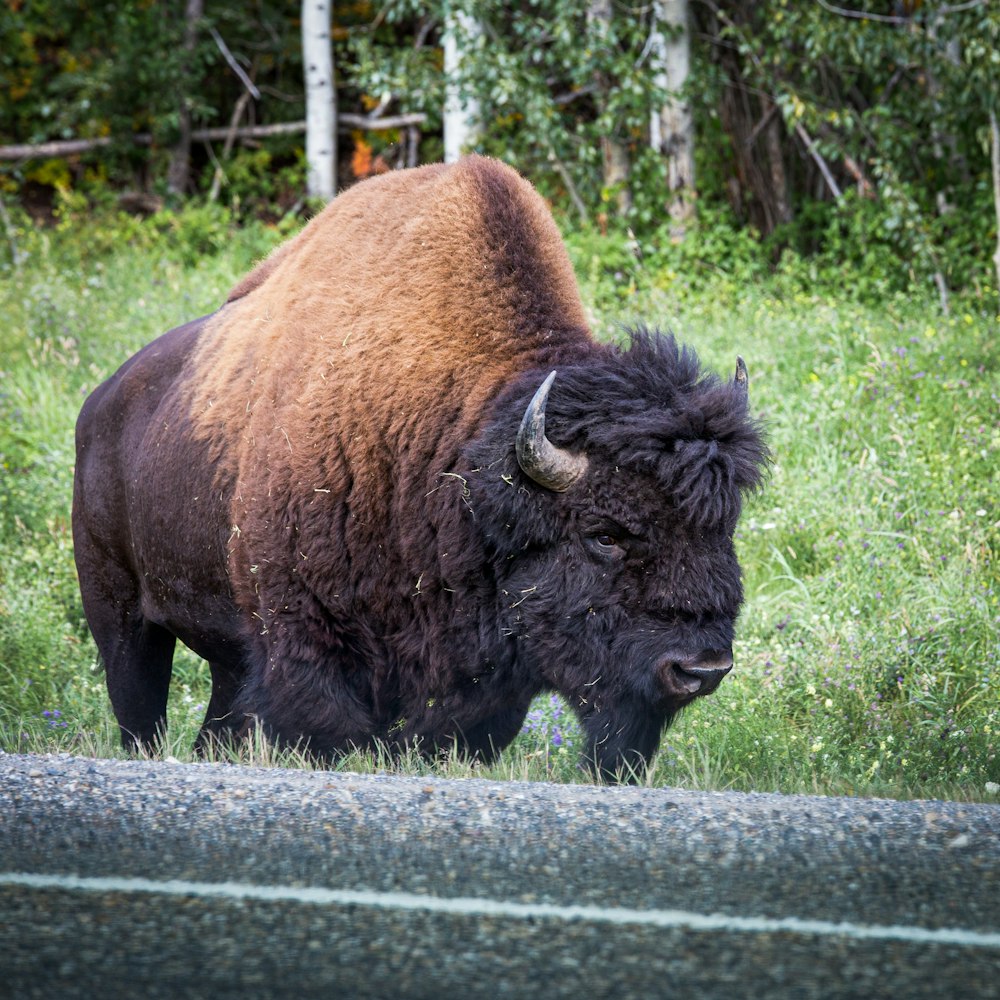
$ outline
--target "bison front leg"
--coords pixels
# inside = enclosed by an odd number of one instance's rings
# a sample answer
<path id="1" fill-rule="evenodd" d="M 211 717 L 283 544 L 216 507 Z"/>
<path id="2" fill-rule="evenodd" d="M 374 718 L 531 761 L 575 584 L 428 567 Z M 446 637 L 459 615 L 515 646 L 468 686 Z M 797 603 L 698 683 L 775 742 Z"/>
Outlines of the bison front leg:
<path id="1" fill-rule="evenodd" d="M 584 761 L 594 775 L 607 782 L 635 784 L 644 780 L 650 760 L 658 748 L 662 732 L 668 720 L 660 713 L 640 704 L 595 710 L 580 716 L 587 739 Z"/>
<path id="2" fill-rule="evenodd" d="M 259 660 L 252 665 L 232 707 L 232 726 L 244 737 L 258 730 L 269 743 L 282 747 L 302 750 L 319 759 L 327 759 L 360 747 L 370 746 L 376 729 L 361 670 L 347 668 L 327 651 L 319 650 L 310 655 L 302 643 L 295 646 L 275 643 L 265 650 Z"/>
<path id="3" fill-rule="evenodd" d="M 456 747 L 462 755 L 490 764 L 514 739 L 522 727 L 529 703 L 502 709 L 482 720 L 462 729 L 456 737 Z"/>

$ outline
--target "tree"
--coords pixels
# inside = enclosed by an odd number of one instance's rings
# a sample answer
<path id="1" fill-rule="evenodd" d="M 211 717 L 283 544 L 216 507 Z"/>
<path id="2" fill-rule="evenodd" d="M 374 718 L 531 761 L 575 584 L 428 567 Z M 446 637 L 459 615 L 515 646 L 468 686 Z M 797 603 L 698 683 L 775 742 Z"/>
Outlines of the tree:
<path id="1" fill-rule="evenodd" d="M 582 221 L 604 220 L 614 207 L 640 240 L 676 234 L 676 219 L 696 205 L 701 215 L 749 225 L 776 261 L 783 252 L 844 254 L 845 263 L 885 272 L 895 267 L 897 286 L 933 278 L 945 303 L 949 289 L 981 283 L 995 244 L 1000 259 L 1000 174 L 1000 4 L 995 0 L 660 0 L 629 7 L 612 0 L 400 0 L 385 5 L 364 1 L 338 10 L 340 125 L 380 168 L 443 158 L 442 133 L 451 159 L 475 116 L 477 148 L 517 166 L 557 205 L 571 206 Z M 46 186 L 54 200 L 77 185 L 178 192 L 209 184 L 205 166 L 218 160 L 209 142 L 232 142 L 231 201 L 245 210 L 296 202 L 305 79 L 314 69 L 328 124 L 313 127 L 323 151 L 333 156 L 334 68 L 320 69 L 331 45 L 329 0 L 293 5 L 192 0 L 117 5 L 114 19 L 94 18 L 93 5 L 49 0 L 0 6 L 0 111 L 0 166 L 5 184 Z M 248 72 L 262 96 L 251 104 L 234 63 Z M 445 108 L 461 113 L 458 132 L 442 125 Z M 305 32 L 309 17 L 326 15 L 318 31 Z M 330 163 L 324 198 L 333 194 L 335 171 Z M 673 194 L 693 190 L 696 159 L 698 200 Z M 301 64 L 313 42 L 322 52 Z"/>
<path id="2" fill-rule="evenodd" d="M 625 217 L 632 208 L 632 196 L 629 184 L 630 162 L 629 149 L 615 128 L 610 128 L 600 134 L 600 145 L 602 156 L 604 189 L 614 192 L 618 212 Z M 601 51 L 610 51 L 614 44 L 613 8 L 611 0 L 590 0 L 587 15 L 590 28 L 590 41 Z M 596 97 L 600 109 L 606 113 L 609 94 L 615 83 L 610 73 L 598 62 L 593 74 Z"/>
<path id="3" fill-rule="evenodd" d="M 730 194 L 735 195 L 736 207 L 760 233 L 767 235 L 779 226 L 791 221 L 794 215 L 790 182 L 786 165 L 787 138 L 779 108 L 773 97 L 773 88 L 763 62 L 754 46 L 754 40 L 760 36 L 766 16 L 754 0 L 730 0 L 725 3 L 706 3 L 701 13 L 700 27 L 710 46 L 707 54 L 716 72 L 715 86 L 709 100 L 716 102 L 723 129 L 729 138 L 734 182 Z"/>
<path id="4" fill-rule="evenodd" d="M 334 197 L 336 190 L 336 95 L 331 37 L 331 0 L 303 0 L 301 18 L 307 125 L 306 154 L 308 169 L 307 186 L 308 196 L 328 201 Z"/>
<path id="5" fill-rule="evenodd" d="M 690 42 L 688 0 L 659 0 L 654 5 L 654 25 L 651 33 L 652 65 L 655 86 L 668 95 L 666 101 L 652 112 L 650 120 L 650 145 L 665 158 L 667 170 L 668 211 L 676 226 L 680 228 L 691 219 L 693 211 L 692 195 L 695 189 L 694 132 L 692 115 L 684 93 L 690 74 Z"/>
<path id="6" fill-rule="evenodd" d="M 475 140 L 479 110 L 478 101 L 462 92 L 466 86 L 462 73 L 463 49 L 474 46 L 481 35 L 481 28 L 477 21 L 462 11 L 453 11 L 447 15 L 442 39 L 444 71 L 446 86 L 445 108 L 443 118 L 444 162 L 455 162 Z"/>
<path id="7" fill-rule="evenodd" d="M 997 277 L 997 286 L 1000 290 L 1000 128 L 996 112 L 991 110 L 989 114 L 990 124 L 990 139 L 992 174 L 995 217 L 997 221 L 997 242 L 993 260 L 995 265 Z"/>
<path id="8" fill-rule="evenodd" d="M 197 42 L 199 23 L 203 15 L 203 0 L 186 0 L 182 49 L 178 87 L 178 118 L 179 136 L 172 152 L 167 179 L 167 192 L 173 196 L 181 196 L 185 193 L 189 178 L 192 122 L 191 95 L 191 81 L 193 69 L 192 62 Z"/>

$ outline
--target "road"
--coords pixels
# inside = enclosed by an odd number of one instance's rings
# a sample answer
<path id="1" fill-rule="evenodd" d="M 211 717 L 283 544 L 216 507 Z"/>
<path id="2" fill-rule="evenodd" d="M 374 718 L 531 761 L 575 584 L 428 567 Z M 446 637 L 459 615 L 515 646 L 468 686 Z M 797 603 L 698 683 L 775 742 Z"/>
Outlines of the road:
<path id="1" fill-rule="evenodd" d="M 0 997 L 427 998 L 738 998 L 1000 998 L 1000 806 L 433 779 L 0 754 Z"/>

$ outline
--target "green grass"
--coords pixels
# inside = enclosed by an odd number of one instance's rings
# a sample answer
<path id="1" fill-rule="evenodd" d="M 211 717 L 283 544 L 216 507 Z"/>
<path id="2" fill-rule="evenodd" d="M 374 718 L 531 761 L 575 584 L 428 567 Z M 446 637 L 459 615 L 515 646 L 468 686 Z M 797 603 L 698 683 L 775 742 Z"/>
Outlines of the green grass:
<path id="1" fill-rule="evenodd" d="M 767 489 L 748 505 L 737 536 L 748 597 L 736 645 L 737 667 L 715 695 L 692 706 L 668 733 L 648 782 L 694 788 L 998 800 L 1000 727 L 1000 521 L 995 470 L 1000 461 L 1000 352 L 996 296 L 958 299 L 946 318 L 930 292 L 869 305 L 838 288 L 814 291 L 794 273 L 782 273 L 763 284 L 740 283 L 723 270 L 697 288 L 683 283 L 666 261 L 634 267 L 618 280 L 601 267 L 602 242 L 592 236 L 571 241 L 595 330 L 618 337 L 622 321 L 670 326 L 712 366 L 729 373 L 739 352 L 750 365 L 753 404 L 766 421 L 775 461 Z M 23 228 L 16 236 L 27 261 L 16 271 L 0 250 L 0 639 L 0 749 L 118 755 L 117 734 L 77 592 L 69 527 L 74 420 L 85 394 L 145 341 L 218 305 L 231 283 L 282 234 L 259 226 L 219 234 L 227 222 L 203 213 L 185 218 L 67 224 L 45 232 Z M 342 769 L 566 781 L 589 781 L 577 766 L 578 733 L 561 703 L 546 698 L 536 703 L 525 731 L 494 767 L 353 755 L 339 763 Z M 207 669 L 193 654 L 179 655 L 170 701 L 170 733 L 163 753 L 186 761 L 208 697 Z M 303 757 L 256 746 L 243 756 L 256 763 L 305 765 Z M 622 251 L 608 243 L 608 257 L 621 267 Z"/>

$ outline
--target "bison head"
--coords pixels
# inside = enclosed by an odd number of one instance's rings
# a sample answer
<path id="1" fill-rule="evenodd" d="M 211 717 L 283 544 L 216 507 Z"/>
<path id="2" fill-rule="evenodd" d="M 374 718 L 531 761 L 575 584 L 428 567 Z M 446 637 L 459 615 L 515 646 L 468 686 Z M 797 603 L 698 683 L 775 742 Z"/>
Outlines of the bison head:
<path id="1" fill-rule="evenodd" d="M 744 493 L 758 486 L 768 457 L 759 429 L 748 413 L 746 370 L 741 360 L 731 382 L 702 372 L 693 353 L 679 348 L 673 338 L 639 331 L 628 348 L 605 347 L 574 364 L 572 358 L 543 380 L 537 371 L 523 377 L 499 403 L 494 422 L 473 448 L 479 474 L 473 477 L 472 507 L 492 566 L 497 596 L 498 642 L 538 690 L 555 689 L 573 706 L 587 735 L 589 764 L 604 777 L 628 779 L 642 773 L 666 726 L 683 706 L 715 689 L 732 666 L 733 629 L 742 601 L 742 586 L 732 540 Z"/>

